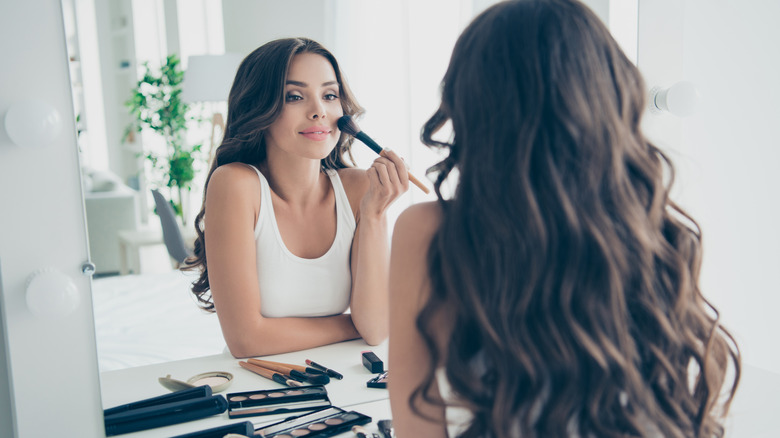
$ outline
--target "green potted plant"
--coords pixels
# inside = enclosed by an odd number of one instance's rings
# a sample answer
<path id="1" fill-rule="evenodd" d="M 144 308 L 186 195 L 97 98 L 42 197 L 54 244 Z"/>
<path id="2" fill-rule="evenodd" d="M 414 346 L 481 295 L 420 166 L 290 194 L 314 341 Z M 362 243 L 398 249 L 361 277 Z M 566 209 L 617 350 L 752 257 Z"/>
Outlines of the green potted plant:
<path id="1" fill-rule="evenodd" d="M 182 219 L 182 225 L 186 225 L 185 203 L 188 198 L 195 175 L 195 162 L 200 159 L 201 144 L 187 145 L 186 140 L 187 122 L 191 120 L 200 121 L 200 118 L 188 115 L 190 106 L 181 99 L 183 76 L 178 57 L 174 54 L 167 57 L 165 63 L 157 70 L 144 63 L 144 74 L 132 91 L 132 97 L 125 103 L 134 119 L 127 129 L 126 135 L 147 129 L 163 137 L 166 146 L 165 153 L 145 152 L 144 157 L 151 163 L 152 181 L 158 185 L 168 187 L 171 193 L 170 200 L 176 212 Z"/>

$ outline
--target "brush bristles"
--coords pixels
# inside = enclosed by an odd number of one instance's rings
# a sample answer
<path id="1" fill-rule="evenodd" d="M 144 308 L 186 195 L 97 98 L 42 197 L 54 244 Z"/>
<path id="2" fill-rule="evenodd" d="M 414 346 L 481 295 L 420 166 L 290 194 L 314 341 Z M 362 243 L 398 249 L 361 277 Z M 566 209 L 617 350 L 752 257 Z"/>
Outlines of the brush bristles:
<path id="1" fill-rule="evenodd" d="M 326 375 L 322 374 L 316 375 L 318 374 L 308 374 L 307 372 L 307 381 L 314 384 L 326 384 L 330 382 L 330 378 Z"/>
<path id="2" fill-rule="evenodd" d="M 339 118 L 337 122 L 338 128 L 343 132 L 349 135 L 354 137 L 361 131 L 359 127 L 355 121 L 354 121 L 350 115 L 346 115 Z"/>

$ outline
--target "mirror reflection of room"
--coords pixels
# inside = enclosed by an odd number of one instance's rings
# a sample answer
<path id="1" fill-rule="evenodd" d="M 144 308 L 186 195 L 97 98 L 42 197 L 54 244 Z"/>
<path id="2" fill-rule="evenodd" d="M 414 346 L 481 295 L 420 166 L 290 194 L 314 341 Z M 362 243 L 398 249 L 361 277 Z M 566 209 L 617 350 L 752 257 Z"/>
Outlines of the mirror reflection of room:
<path id="1" fill-rule="evenodd" d="M 439 1 L 412 5 L 349 1 L 318 2 L 299 9 L 300 2 L 253 2 L 236 0 L 183 2 L 145 0 L 106 2 L 63 0 L 81 164 L 91 260 L 96 266 L 93 289 L 100 368 L 105 371 L 221 352 L 226 347 L 216 316 L 200 311 L 189 289 L 197 274 L 177 271 L 185 257 L 191 254 L 195 236 L 193 222 L 201 204 L 208 167 L 221 140 L 227 115 L 227 96 L 239 61 L 260 44 L 283 36 L 309 36 L 334 52 L 366 112 L 359 122 L 381 144 L 398 152 L 416 175 L 421 177 L 438 156 L 420 144 L 416 129 L 435 105 L 438 83 L 448 61 L 445 51 L 431 53 L 409 44 L 411 38 L 426 38 L 432 44 L 448 48 L 470 17 L 492 2 L 465 2 L 457 8 L 442 8 Z M 431 197 L 415 189 L 395 202 L 388 213 L 390 231 L 394 218 L 407 206 Z M 362 145 L 351 149 L 358 168 L 368 168 L 376 154 Z M 155 111 L 164 99 L 175 103 L 176 117 L 161 117 Z M 428 17 L 440 24 L 437 34 L 429 33 L 429 23 L 419 18 Z M 125 309 L 144 308 L 141 318 L 155 324 L 139 324 L 139 315 Z M 281 23 L 276 17 L 295 15 L 296 19 Z"/>

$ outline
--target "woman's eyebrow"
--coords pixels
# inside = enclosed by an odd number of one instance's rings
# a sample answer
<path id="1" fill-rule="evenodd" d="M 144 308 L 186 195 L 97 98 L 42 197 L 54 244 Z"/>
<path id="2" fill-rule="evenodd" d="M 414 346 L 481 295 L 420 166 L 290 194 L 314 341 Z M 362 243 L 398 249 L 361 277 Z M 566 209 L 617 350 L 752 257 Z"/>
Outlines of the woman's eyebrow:
<path id="1" fill-rule="evenodd" d="M 288 85 L 292 85 L 304 88 L 308 87 L 308 84 L 304 82 L 297 81 L 291 80 L 287 80 L 286 83 Z M 326 86 L 338 85 L 338 81 L 326 81 L 328 82 L 324 82 L 321 86 L 325 87 Z"/>

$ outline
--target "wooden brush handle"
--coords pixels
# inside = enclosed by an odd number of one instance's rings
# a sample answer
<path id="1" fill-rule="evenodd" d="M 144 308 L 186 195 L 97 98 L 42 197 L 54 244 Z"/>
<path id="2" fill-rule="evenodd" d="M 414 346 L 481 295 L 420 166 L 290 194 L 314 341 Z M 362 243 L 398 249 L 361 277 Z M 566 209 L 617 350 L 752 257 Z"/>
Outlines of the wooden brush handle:
<path id="1" fill-rule="evenodd" d="M 240 366 L 253 372 L 264 377 L 286 386 L 303 386 L 303 383 L 290 379 L 283 375 L 273 370 L 269 369 L 250 363 L 239 361 Z"/>
<path id="2" fill-rule="evenodd" d="M 419 188 L 426 194 L 430 193 L 430 190 L 419 180 L 410 172 L 408 172 L 408 177 L 411 182 Z M 379 155 L 386 157 L 387 157 L 385 150 L 382 150 Z"/>
<path id="3" fill-rule="evenodd" d="M 255 359 L 248 359 L 249 362 L 266 368 L 273 369 L 270 365 L 281 367 L 285 367 L 289 369 L 298 371 L 302 373 L 308 372 L 307 367 L 299 365 L 271 361 Z"/>
<path id="4" fill-rule="evenodd" d="M 272 370 L 281 373 L 286 374 L 290 374 L 290 371 L 295 369 L 291 367 L 281 363 L 249 358 L 248 361 L 251 364 Z"/>
<path id="5" fill-rule="evenodd" d="M 255 373 L 271 380 L 273 380 L 273 376 L 275 372 L 269 369 L 249 363 L 243 361 L 239 361 L 239 365 L 244 368 Z"/>
<path id="6" fill-rule="evenodd" d="M 412 174 L 408 173 L 409 180 L 419 188 L 426 194 L 430 193 L 430 190 L 420 181 Z"/>

